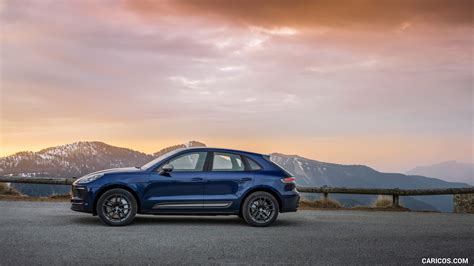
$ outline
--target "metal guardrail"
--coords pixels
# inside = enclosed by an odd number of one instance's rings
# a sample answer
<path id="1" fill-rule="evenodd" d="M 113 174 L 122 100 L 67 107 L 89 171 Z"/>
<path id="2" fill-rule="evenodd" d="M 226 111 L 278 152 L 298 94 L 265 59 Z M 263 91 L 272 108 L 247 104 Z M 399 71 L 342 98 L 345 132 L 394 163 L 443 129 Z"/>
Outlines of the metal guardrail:
<path id="1" fill-rule="evenodd" d="M 462 188 L 423 189 L 402 189 L 396 188 L 392 189 L 374 188 L 359 188 L 315 187 L 305 187 L 297 186 L 297 191 L 305 193 L 321 193 L 324 195 L 324 199 L 327 199 L 329 193 L 342 194 L 359 194 L 382 195 L 391 195 L 393 198 L 393 206 L 399 206 L 399 196 L 412 196 L 433 195 L 466 194 L 474 194 L 474 187 Z M 8 176 L 0 176 L 0 182 L 17 183 L 40 184 L 65 185 L 71 185 L 75 179 L 71 178 L 36 177 Z"/>
<path id="2" fill-rule="evenodd" d="M 13 183 L 20 183 L 37 184 L 41 184 L 62 185 L 71 185 L 75 180 L 76 179 L 70 178 L 65 178 L 43 177 L 32 177 L 12 176 L 0 176 L 0 182 Z"/>
<path id="3" fill-rule="evenodd" d="M 391 189 L 369 188 L 345 188 L 323 187 L 298 187 L 298 192 L 315 193 L 327 193 L 350 194 L 361 194 L 384 195 L 413 196 L 428 195 L 435 195 L 458 194 L 467 194 L 474 193 L 474 187 L 462 188 L 453 188 L 431 189 L 401 189 L 397 188 Z"/>
<path id="4" fill-rule="evenodd" d="M 474 187 L 464 188 L 454 188 L 432 189 L 402 189 L 396 188 L 392 189 L 372 188 L 345 188 L 323 187 L 297 187 L 299 192 L 310 193 L 321 193 L 324 195 L 324 199 L 328 199 L 328 193 L 343 194 L 358 194 L 381 195 L 392 195 L 392 206 L 399 206 L 399 196 L 413 196 L 434 195 L 465 194 L 469 194 L 474 193 Z"/>

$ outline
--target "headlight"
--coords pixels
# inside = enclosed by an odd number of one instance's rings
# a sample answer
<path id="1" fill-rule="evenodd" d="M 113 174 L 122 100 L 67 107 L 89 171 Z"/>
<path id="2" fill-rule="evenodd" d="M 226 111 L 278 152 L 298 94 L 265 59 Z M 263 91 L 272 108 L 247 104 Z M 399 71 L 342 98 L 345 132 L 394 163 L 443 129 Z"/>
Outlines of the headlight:
<path id="1" fill-rule="evenodd" d="M 90 175 L 87 175 L 76 180 L 75 183 L 78 184 L 82 184 L 89 183 L 98 179 L 104 175 L 105 174 L 94 174 Z"/>

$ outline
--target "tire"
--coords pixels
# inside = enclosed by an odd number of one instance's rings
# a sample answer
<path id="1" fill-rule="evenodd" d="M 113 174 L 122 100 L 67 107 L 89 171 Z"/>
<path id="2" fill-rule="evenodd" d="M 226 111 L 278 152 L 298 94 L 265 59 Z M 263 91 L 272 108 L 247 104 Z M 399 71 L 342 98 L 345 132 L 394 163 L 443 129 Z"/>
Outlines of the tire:
<path id="1" fill-rule="evenodd" d="M 251 194 L 245 199 L 243 204 L 242 213 L 243 218 L 249 225 L 257 227 L 265 227 L 270 225 L 277 219 L 279 211 L 279 206 L 278 202 L 273 195 L 267 192 L 259 191 Z"/>
<path id="2" fill-rule="evenodd" d="M 134 219 L 136 215 L 138 209 L 137 202 L 134 196 L 128 191 L 124 189 L 118 188 L 114 188 L 116 189 L 111 189 L 102 194 L 97 203 L 96 210 L 99 217 L 102 222 L 107 225 L 116 226 L 124 226 L 130 224 Z"/>

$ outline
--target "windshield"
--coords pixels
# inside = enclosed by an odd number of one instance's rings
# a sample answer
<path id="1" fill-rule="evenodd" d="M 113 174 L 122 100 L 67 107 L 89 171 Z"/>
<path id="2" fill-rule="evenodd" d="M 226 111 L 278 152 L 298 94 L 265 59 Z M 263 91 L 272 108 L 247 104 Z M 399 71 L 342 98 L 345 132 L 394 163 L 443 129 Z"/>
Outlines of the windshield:
<path id="1" fill-rule="evenodd" d="M 164 154 L 149 162 L 141 167 L 141 169 L 146 170 L 147 170 L 155 165 L 159 162 L 166 159 L 175 154 L 183 150 L 184 150 L 184 148 L 180 148 L 175 150 L 174 150 Z"/>

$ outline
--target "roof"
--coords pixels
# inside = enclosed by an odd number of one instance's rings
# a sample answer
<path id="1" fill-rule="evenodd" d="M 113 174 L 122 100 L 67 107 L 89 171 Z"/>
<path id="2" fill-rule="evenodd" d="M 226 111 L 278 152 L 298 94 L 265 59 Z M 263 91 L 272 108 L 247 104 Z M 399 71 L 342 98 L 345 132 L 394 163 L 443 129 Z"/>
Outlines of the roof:
<path id="1" fill-rule="evenodd" d="M 223 148 L 207 147 L 188 147 L 183 149 L 184 150 L 200 150 L 211 151 L 226 152 L 230 152 L 241 153 L 251 155 L 261 155 L 263 154 L 252 152 L 240 150 Z"/>

